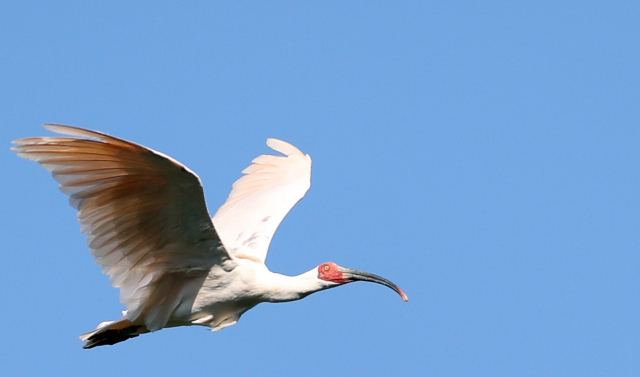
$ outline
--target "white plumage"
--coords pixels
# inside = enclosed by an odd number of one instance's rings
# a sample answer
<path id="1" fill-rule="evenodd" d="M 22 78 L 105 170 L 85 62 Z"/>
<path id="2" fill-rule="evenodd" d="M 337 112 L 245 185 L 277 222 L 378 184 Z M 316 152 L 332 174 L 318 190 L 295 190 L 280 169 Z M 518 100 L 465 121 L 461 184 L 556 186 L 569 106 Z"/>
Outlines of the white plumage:
<path id="1" fill-rule="evenodd" d="M 254 159 L 249 167 L 243 170 L 244 175 L 234 183 L 229 197 L 213 217 L 213 223 L 226 249 L 233 254 L 240 253 L 254 257 L 265 262 L 270 242 L 278 226 L 290 210 L 306 193 L 310 187 L 311 171 L 311 158 L 289 143 L 275 139 L 267 139 L 267 146 L 287 156 L 262 155 Z"/>
<path id="2" fill-rule="evenodd" d="M 70 196 L 70 204 L 77 209 L 82 232 L 87 235 L 90 250 L 105 274 L 110 275 L 112 285 L 120 289 L 120 300 L 127 308 L 120 320 L 100 324 L 96 330 L 81 336 L 86 348 L 115 343 L 166 327 L 189 325 L 203 325 L 215 330 L 235 324 L 244 312 L 261 302 L 278 302 L 296 300 L 314 292 L 356 280 L 372 281 L 392 287 L 406 300 L 406 296 L 397 286 L 378 276 L 326 263 L 299 276 L 291 277 L 270 272 L 264 264 L 270 242 L 279 224 L 290 210 L 305 194 L 310 186 L 311 158 L 289 143 L 275 139 L 267 139 L 267 145 L 285 156 L 262 155 L 256 158 L 235 183 L 227 200 L 211 220 L 206 206 L 201 181 L 195 173 L 171 157 L 137 144 L 98 132 L 62 125 L 44 125 L 48 130 L 75 137 L 37 137 L 17 140 L 13 149 L 21 157 L 38 162 L 60 183 L 60 189 Z"/>

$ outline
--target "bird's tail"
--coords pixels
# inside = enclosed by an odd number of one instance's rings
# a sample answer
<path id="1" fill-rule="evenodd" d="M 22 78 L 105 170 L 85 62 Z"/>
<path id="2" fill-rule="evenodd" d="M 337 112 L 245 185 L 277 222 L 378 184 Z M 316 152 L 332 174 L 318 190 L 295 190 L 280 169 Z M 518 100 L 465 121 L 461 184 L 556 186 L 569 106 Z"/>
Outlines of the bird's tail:
<path id="1" fill-rule="evenodd" d="M 85 349 L 89 349 L 98 346 L 107 345 L 111 345 L 136 337 L 141 334 L 149 332 L 144 325 L 139 325 L 133 324 L 129 319 L 120 319 L 122 320 L 101 323 L 94 331 L 81 335 L 79 338 L 87 343 L 82 347 Z"/>

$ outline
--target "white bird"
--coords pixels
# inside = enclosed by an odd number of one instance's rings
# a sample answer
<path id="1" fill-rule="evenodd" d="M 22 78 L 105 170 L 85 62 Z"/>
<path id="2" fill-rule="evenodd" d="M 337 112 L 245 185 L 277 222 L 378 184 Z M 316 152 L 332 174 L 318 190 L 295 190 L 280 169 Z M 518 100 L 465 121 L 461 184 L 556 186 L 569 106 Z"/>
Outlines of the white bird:
<path id="1" fill-rule="evenodd" d="M 289 143 L 275 139 L 267 139 L 267 145 L 285 156 L 262 155 L 256 158 L 235 183 L 227 200 L 211 219 L 208 212 L 200 179 L 195 173 L 171 157 L 140 145 L 99 132 L 69 126 L 48 124 L 44 128 L 73 137 L 34 137 L 14 141 L 18 156 L 37 162 L 52 173 L 62 191 L 70 196 L 70 204 L 77 209 L 82 232 L 87 235 L 90 251 L 114 287 L 120 288 L 120 300 L 127 308 L 121 319 L 102 323 L 93 331 L 80 336 L 85 348 L 114 344 L 142 334 L 169 327 L 199 325 L 218 330 L 236 324 L 242 314 L 262 302 L 286 302 L 301 299 L 312 293 L 355 281 L 368 281 L 386 285 L 397 292 L 405 302 L 409 299 L 398 286 L 380 276 L 339 266 L 330 261 L 298 276 L 287 276 L 269 271 L 265 263 L 269 245 L 278 226 L 289 211 L 305 194 L 310 187 L 311 158 Z"/>

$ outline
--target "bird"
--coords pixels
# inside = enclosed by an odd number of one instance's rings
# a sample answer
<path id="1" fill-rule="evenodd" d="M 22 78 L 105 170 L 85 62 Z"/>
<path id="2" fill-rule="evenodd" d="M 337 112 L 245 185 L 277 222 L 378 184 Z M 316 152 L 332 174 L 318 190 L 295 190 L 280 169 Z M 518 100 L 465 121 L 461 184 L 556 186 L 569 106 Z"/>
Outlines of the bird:
<path id="1" fill-rule="evenodd" d="M 68 195 L 70 205 L 78 211 L 77 216 L 91 253 L 104 274 L 109 275 L 111 285 L 120 289 L 120 301 L 126 308 L 119 320 L 101 322 L 96 329 L 80 336 L 85 349 L 117 343 L 165 328 L 198 325 L 216 331 L 235 324 L 245 312 L 263 302 L 277 303 L 299 300 L 313 293 L 357 281 L 365 281 L 385 285 L 399 294 L 405 302 L 408 296 L 394 283 L 377 275 L 327 262 L 297 276 L 289 276 L 269 271 L 265 263 L 269 246 L 278 226 L 295 204 L 302 199 L 310 187 L 312 159 L 288 142 L 272 138 L 267 139 L 267 146 L 282 155 L 259 155 L 234 184 L 226 201 L 211 218 L 206 205 L 202 182 L 196 173 L 172 157 L 139 144 L 96 131 L 61 124 L 44 124 L 45 129 L 65 136 L 34 137 L 15 140 L 12 149 L 20 157 L 37 162 L 52 174 L 62 192 Z"/>

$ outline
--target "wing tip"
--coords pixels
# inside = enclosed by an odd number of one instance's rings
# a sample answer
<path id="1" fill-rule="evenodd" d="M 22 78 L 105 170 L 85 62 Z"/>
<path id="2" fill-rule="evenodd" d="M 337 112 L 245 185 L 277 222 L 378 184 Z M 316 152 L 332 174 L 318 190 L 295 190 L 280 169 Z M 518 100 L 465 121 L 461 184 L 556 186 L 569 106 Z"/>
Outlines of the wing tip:
<path id="1" fill-rule="evenodd" d="M 75 127 L 67 125 L 51 123 L 45 123 L 44 125 L 43 123 L 43 128 L 56 133 L 65 134 L 71 130 L 80 130 L 76 127 Z"/>
<path id="2" fill-rule="evenodd" d="M 42 126 L 48 130 L 55 133 L 89 139 L 97 141 L 104 142 L 107 140 L 116 141 L 120 141 L 120 140 L 98 131 L 89 130 L 73 126 L 59 124 L 47 123 Z M 18 151 L 20 147 L 31 145 L 46 144 L 56 138 L 48 137 L 31 137 L 23 138 L 11 141 L 11 144 L 16 146 L 9 148 L 13 151 Z"/>
<path id="3" fill-rule="evenodd" d="M 283 154 L 287 156 L 292 155 L 299 155 L 304 156 L 304 153 L 299 149 L 293 145 L 285 141 L 279 139 L 273 138 L 268 138 L 266 142 L 267 146 L 274 150 Z"/>
<path id="4" fill-rule="evenodd" d="M 44 128 L 50 131 L 61 134 L 84 138 L 88 138 L 96 140 L 116 139 L 102 132 L 86 129 L 68 125 L 48 123 L 43 125 Z"/>

